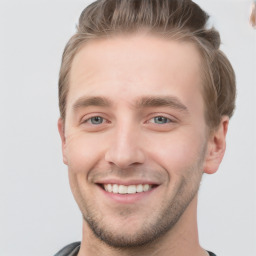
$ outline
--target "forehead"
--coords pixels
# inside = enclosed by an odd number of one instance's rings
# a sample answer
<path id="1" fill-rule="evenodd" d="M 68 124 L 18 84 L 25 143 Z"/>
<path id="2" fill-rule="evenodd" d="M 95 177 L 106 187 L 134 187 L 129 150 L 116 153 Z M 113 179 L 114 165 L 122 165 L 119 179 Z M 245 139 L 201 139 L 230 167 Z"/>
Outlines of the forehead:
<path id="1" fill-rule="evenodd" d="M 174 94 L 175 97 L 186 97 L 189 102 L 189 94 L 201 94 L 201 77 L 200 73 L 201 63 L 199 52 L 192 43 L 175 41 L 151 35 L 137 34 L 135 35 L 122 35 L 101 39 L 92 40 L 85 44 L 83 48 L 77 53 L 73 61 L 70 74 L 69 94 L 67 100 L 67 109 L 75 100 L 84 95 L 89 96 L 108 96 L 114 100 L 127 101 L 134 99 L 138 99 L 141 95 L 167 95 Z"/>

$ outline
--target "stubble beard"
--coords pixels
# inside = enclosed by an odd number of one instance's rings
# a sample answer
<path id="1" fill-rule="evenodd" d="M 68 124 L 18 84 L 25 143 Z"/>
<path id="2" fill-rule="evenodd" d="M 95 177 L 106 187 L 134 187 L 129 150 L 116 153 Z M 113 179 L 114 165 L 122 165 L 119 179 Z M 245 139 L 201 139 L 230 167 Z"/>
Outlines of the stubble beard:
<path id="1" fill-rule="evenodd" d="M 85 220 L 95 236 L 109 246 L 114 248 L 131 249 L 146 246 L 159 239 L 173 228 L 196 195 L 199 188 L 202 175 L 201 167 L 202 165 L 202 156 L 195 166 L 186 171 L 192 175 L 186 177 L 182 177 L 179 187 L 174 198 L 166 204 L 159 207 L 161 209 L 156 209 L 158 213 L 156 218 L 149 221 L 150 216 L 145 216 L 146 220 L 141 229 L 131 234 L 122 233 L 122 231 L 116 232 L 102 220 L 92 206 L 84 205 L 82 212 L 84 220 Z"/>

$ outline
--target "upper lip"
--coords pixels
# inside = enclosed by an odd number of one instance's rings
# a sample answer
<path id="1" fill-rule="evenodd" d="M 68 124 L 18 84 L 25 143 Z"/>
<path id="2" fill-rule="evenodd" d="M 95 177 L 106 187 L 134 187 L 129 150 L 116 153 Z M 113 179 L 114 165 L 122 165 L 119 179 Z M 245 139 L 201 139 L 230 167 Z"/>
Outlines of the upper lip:
<path id="1" fill-rule="evenodd" d="M 159 185 L 159 183 L 157 182 L 152 181 L 148 180 L 140 180 L 136 179 L 128 180 L 112 179 L 105 179 L 103 180 L 99 180 L 96 182 L 94 183 L 99 184 L 103 184 L 101 185 L 108 184 L 115 184 L 128 186 L 131 185 L 137 185 L 142 184 L 142 185 L 146 184 L 153 185 Z"/>

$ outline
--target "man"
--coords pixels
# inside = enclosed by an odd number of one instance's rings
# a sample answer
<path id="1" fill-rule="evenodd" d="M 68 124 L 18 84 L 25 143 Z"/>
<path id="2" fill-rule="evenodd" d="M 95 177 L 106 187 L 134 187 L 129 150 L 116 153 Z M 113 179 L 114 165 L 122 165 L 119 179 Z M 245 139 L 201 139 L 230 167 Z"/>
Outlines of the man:
<path id="1" fill-rule="evenodd" d="M 61 117 L 57 123 L 62 142 L 63 160 L 68 167 L 71 190 L 83 216 L 83 237 L 81 243 L 72 243 L 55 255 L 76 255 L 81 256 L 104 255 L 140 255 L 205 256 L 214 254 L 205 250 L 199 245 L 197 223 L 197 194 L 203 173 L 211 174 L 216 172 L 225 152 L 225 138 L 230 118 L 233 114 L 235 98 L 235 76 L 230 63 L 223 53 L 219 50 L 220 40 L 218 32 L 214 28 L 206 29 L 206 23 L 209 16 L 190 0 L 100 0 L 93 3 L 84 10 L 80 18 L 77 32 L 69 41 L 64 51 L 60 73 L 59 88 L 59 98 Z"/>

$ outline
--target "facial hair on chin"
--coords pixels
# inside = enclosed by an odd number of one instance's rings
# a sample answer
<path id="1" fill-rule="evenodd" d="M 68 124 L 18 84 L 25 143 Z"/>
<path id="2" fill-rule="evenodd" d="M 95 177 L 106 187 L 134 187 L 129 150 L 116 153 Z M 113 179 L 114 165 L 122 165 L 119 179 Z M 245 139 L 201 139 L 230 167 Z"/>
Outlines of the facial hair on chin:
<path id="1" fill-rule="evenodd" d="M 147 246 L 161 237 L 173 228 L 189 205 L 198 193 L 199 188 L 203 172 L 203 166 L 206 150 L 206 144 L 204 144 L 198 156 L 197 161 L 194 162 L 194 165 L 180 172 L 184 173 L 177 188 L 174 192 L 172 200 L 162 205 L 157 209 L 158 213 L 156 219 L 148 218 L 146 217 L 141 229 L 131 235 L 122 233 L 122 231 L 116 232 L 109 226 L 104 221 L 95 208 L 94 204 L 89 204 L 87 200 L 80 194 L 80 209 L 83 215 L 85 221 L 95 236 L 97 238 L 109 246 L 116 248 L 130 249 L 145 246 Z M 123 212 L 122 217 L 129 215 L 129 211 Z"/>
<path id="2" fill-rule="evenodd" d="M 86 213 L 82 215 L 84 219 L 96 237 L 111 247 L 118 248 L 134 248 L 144 246 L 149 244 L 158 239 L 172 229 L 181 217 L 183 213 L 196 195 L 198 191 L 201 179 L 201 175 L 199 174 L 195 181 L 195 177 L 183 177 L 179 187 L 173 200 L 166 205 L 162 205 L 158 211 L 159 212 L 158 216 L 155 220 L 147 221 L 143 224 L 141 229 L 137 233 L 132 235 L 122 234 L 118 234 L 100 220 L 95 211 L 90 207 L 86 207 Z M 199 171 L 194 168 L 189 172 L 194 173 Z M 193 187 L 189 189 L 190 183 L 194 183 Z"/>

